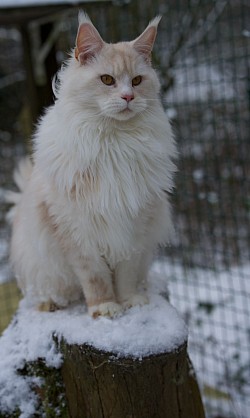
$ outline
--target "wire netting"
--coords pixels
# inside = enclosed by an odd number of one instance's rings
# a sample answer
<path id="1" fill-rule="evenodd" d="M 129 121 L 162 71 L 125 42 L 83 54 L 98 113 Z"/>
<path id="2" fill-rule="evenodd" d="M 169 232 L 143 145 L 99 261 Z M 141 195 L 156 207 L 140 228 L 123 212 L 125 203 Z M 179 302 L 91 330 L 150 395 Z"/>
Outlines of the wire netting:
<path id="1" fill-rule="evenodd" d="M 136 36 L 143 30 L 150 19 L 159 13 L 163 15 L 155 48 L 153 60 L 162 82 L 162 101 L 175 130 L 180 155 L 178 163 L 179 172 L 176 177 L 176 188 L 173 198 L 176 231 L 175 242 L 161 254 L 154 267 L 168 276 L 172 302 L 184 316 L 190 328 L 189 349 L 201 387 L 208 418 L 248 418 L 250 409 L 250 245 L 250 233 L 249 229 L 250 207 L 249 179 L 250 175 L 249 123 L 250 105 L 250 4 L 245 0 L 168 0 L 143 1 L 130 0 L 85 5 L 86 9 L 106 41 L 129 40 Z M 3 200 L 4 190 L 12 187 L 12 172 L 17 160 L 27 151 L 27 143 L 24 139 L 27 121 L 25 102 L 25 73 L 20 32 L 14 27 L 0 27 L 0 197 L 1 201 L 0 222 L 0 318 L 0 332 L 4 329 L 16 308 L 20 295 L 12 279 L 12 274 L 8 264 L 9 227 L 5 219 L 6 205 Z M 65 13 L 56 46 L 58 63 L 68 56 L 64 53 L 74 45 L 77 10 Z"/>

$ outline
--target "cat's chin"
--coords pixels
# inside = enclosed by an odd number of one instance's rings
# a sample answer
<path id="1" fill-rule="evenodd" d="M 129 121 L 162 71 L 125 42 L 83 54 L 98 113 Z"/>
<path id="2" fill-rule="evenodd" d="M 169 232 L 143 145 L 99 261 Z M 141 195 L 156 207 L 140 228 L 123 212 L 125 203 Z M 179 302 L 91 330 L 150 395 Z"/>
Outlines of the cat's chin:
<path id="1" fill-rule="evenodd" d="M 113 118 L 120 121 L 125 121 L 134 118 L 137 114 L 137 113 L 129 109 L 126 109 L 124 110 L 113 114 L 112 117 Z"/>

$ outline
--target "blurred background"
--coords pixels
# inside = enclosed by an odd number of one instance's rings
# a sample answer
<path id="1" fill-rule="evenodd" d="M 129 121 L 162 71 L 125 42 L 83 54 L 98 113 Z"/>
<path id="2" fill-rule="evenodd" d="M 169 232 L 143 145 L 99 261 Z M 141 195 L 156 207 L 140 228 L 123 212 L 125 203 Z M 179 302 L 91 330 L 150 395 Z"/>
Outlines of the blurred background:
<path id="1" fill-rule="evenodd" d="M 153 269 L 168 276 L 171 300 L 187 321 L 190 330 L 189 351 L 197 373 L 208 418 L 249 418 L 250 404 L 250 216 L 250 122 L 250 4 L 248 0 L 163 0 L 85 1 L 73 2 L 61 0 L 1 0 L 0 9 L 0 258 L 0 333 L 4 331 L 16 310 L 20 296 L 8 263 L 8 250 L 10 229 L 5 217 L 8 207 L 4 201 L 4 190 L 13 188 L 12 172 L 19 159 L 33 148 L 30 140 L 34 125 L 43 108 L 53 102 L 51 79 L 74 44 L 77 28 L 77 14 L 80 6 L 88 13 L 106 41 L 131 40 L 139 34 L 156 14 L 163 14 L 154 52 L 153 61 L 162 82 L 162 102 L 175 131 L 180 155 L 173 199 L 176 233 L 174 245 L 162 252 Z"/>

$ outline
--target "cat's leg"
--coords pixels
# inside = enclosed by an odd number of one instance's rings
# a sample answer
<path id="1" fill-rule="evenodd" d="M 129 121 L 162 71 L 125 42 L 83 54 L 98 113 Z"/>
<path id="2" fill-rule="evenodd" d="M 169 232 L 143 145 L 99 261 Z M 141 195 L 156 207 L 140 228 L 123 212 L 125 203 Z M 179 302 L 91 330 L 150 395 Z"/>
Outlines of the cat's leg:
<path id="1" fill-rule="evenodd" d="M 76 275 L 83 290 L 89 314 L 93 317 L 104 316 L 113 317 L 122 311 L 122 306 L 116 302 L 116 299 L 113 287 L 112 277 L 112 273 L 103 258 L 99 256 L 94 258 L 86 256 L 85 257 L 81 257 L 74 254 L 71 258 L 71 265 Z"/>
<path id="2" fill-rule="evenodd" d="M 146 242 L 144 242 L 144 250 L 139 254 L 134 254 L 129 260 L 125 260 L 117 264 L 115 271 L 115 287 L 118 300 L 125 307 L 130 307 L 136 305 L 142 305 L 148 302 L 146 291 L 148 271 L 158 244 L 166 242 L 166 238 L 171 237 L 173 230 L 171 218 L 171 214 L 168 199 L 164 200 L 155 201 L 153 206 L 150 212 L 144 228 L 147 232 L 146 235 Z"/>
<path id="3" fill-rule="evenodd" d="M 148 297 L 146 293 L 146 284 L 148 265 L 148 253 L 147 252 L 140 254 L 134 254 L 129 260 L 125 260 L 118 263 L 115 269 L 115 289 L 118 301 L 126 308 L 138 305 L 142 306 L 143 305 L 148 303 Z"/>

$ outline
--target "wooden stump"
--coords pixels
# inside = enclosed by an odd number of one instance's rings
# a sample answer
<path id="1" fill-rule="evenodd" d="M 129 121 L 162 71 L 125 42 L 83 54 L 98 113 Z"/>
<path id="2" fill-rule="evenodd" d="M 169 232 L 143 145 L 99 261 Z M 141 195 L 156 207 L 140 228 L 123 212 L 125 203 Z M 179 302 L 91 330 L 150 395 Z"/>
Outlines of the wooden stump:
<path id="1" fill-rule="evenodd" d="M 64 360 L 62 368 L 62 377 L 65 385 L 69 414 L 71 418 L 205 418 L 199 390 L 187 353 L 187 344 L 182 345 L 174 352 L 157 355 L 152 355 L 143 359 L 121 358 L 110 353 L 106 353 L 86 345 L 69 345 L 64 342 L 59 344 L 64 356 Z"/>
<path id="2" fill-rule="evenodd" d="M 5 380 L 0 376 L 0 388 L 2 395 L 0 406 L 0 418 L 19 417 L 23 413 L 30 417 L 63 418 L 205 418 L 199 390 L 187 353 L 187 330 L 185 324 L 176 311 L 161 295 L 152 293 L 150 303 L 142 307 L 129 310 L 123 315 L 114 319 L 101 318 L 94 320 L 87 315 L 82 306 L 76 306 L 53 313 L 38 312 L 26 306 L 21 306 L 15 319 L 0 340 L 0 351 L 6 360 Z M 32 415 L 27 415 L 27 411 L 32 411 Z M 10 397 L 13 405 L 10 409 Z M 158 284 L 157 292 L 161 291 Z M 17 378 L 18 385 L 14 386 Z"/>

